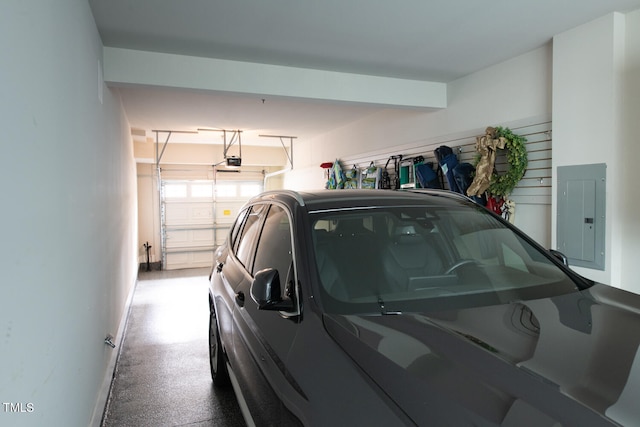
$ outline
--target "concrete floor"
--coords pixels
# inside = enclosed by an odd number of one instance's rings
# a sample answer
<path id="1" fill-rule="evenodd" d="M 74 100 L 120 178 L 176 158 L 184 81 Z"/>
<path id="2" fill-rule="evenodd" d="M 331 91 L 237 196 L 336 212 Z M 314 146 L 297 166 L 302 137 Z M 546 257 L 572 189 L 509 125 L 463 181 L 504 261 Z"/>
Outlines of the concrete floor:
<path id="1" fill-rule="evenodd" d="M 208 353 L 208 269 L 141 272 L 134 294 L 123 342 L 121 346 L 109 400 L 101 426 L 215 426 L 228 427 L 245 426 L 235 395 L 231 388 L 222 390 L 213 387 L 210 376 Z"/>

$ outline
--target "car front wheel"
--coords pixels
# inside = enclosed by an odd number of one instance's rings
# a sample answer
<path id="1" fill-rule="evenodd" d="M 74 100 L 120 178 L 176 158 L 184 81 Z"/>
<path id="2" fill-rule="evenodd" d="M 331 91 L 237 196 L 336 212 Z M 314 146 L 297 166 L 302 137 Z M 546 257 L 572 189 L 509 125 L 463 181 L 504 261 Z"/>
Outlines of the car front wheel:
<path id="1" fill-rule="evenodd" d="M 225 386 L 230 383 L 229 376 L 224 358 L 219 332 L 216 319 L 215 309 L 211 306 L 210 311 L 209 334 L 209 354 L 211 375 L 214 385 L 219 386 Z"/>

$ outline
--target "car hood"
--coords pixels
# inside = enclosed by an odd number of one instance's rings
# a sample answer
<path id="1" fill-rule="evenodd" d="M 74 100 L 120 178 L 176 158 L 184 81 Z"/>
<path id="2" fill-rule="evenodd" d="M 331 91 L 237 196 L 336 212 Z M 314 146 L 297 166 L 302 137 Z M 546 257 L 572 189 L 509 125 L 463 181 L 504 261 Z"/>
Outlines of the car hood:
<path id="1" fill-rule="evenodd" d="M 368 315 L 325 315 L 325 327 L 332 337 L 366 374 L 406 415 L 419 425 L 557 425 L 636 425 L 640 419 L 640 406 L 636 401 L 640 391 L 640 296 L 602 285 L 595 285 L 587 290 L 545 299 L 441 312 Z"/>

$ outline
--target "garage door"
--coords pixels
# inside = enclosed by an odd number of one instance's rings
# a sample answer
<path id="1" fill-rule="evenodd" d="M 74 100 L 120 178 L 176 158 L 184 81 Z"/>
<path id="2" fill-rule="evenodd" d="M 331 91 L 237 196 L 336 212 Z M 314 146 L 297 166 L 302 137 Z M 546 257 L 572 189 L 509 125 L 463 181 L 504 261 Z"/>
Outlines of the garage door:
<path id="1" fill-rule="evenodd" d="M 249 198 L 263 190 L 262 181 L 228 181 L 196 180 L 162 180 L 162 187 L 162 249 L 163 265 L 166 270 L 189 268 L 208 267 L 212 265 L 214 248 L 224 242 L 228 230 L 239 210 Z"/>

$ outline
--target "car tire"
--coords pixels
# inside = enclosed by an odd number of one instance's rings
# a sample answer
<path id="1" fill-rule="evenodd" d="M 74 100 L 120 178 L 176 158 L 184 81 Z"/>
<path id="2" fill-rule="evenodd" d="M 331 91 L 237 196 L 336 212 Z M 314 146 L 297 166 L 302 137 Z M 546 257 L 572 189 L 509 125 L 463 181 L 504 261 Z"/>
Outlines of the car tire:
<path id="1" fill-rule="evenodd" d="M 230 381 L 224 356 L 218 329 L 215 310 L 211 305 L 210 311 L 209 334 L 209 353 L 211 377 L 214 385 L 219 387 L 229 385 Z"/>

